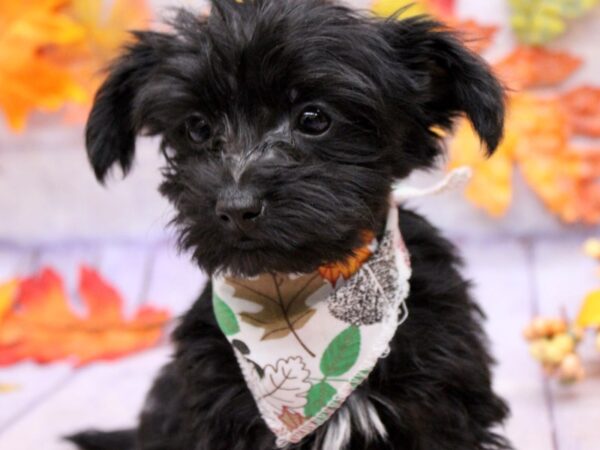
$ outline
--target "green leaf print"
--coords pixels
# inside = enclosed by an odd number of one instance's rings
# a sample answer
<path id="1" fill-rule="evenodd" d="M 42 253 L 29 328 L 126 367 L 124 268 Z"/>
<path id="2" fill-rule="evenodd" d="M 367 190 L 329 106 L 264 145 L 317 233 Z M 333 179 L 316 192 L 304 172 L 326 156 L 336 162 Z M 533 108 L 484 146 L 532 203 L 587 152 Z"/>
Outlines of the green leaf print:
<path id="1" fill-rule="evenodd" d="M 327 377 L 341 376 L 353 367 L 356 362 L 360 353 L 361 339 L 359 328 L 353 325 L 347 328 L 335 337 L 327 347 L 321 359 L 320 368 L 322 373 Z"/>
<path id="2" fill-rule="evenodd" d="M 323 381 L 312 386 L 308 392 L 307 397 L 307 403 L 304 408 L 304 414 L 308 417 L 312 417 L 320 412 L 337 393 L 336 389 L 328 383 Z"/>
<path id="3" fill-rule="evenodd" d="M 213 294 L 213 308 L 216 319 L 219 326 L 225 335 L 229 336 L 237 334 L 240 330 L 238 321 L 235 314 L 229 306 L 220 298 L 215 294 Z"/>

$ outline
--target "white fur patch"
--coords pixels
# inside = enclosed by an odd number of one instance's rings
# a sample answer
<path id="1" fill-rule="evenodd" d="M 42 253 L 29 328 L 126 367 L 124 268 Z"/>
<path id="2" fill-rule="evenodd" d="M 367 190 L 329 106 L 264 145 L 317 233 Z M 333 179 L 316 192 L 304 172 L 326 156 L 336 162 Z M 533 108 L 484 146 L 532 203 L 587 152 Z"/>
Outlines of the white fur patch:
<path id="1" fill-rule="evenodd" d="M 371 401 L 367 399 L 357 399 L 351 396 L 343 406 L 331 420 L 324 438 L 314 444 L 313 450 L 344 450 L 350 442 L 353 429 L 363 436 L 367 442 L 373 441 L 378 439 L 387 440 L 387 431 Z"/>

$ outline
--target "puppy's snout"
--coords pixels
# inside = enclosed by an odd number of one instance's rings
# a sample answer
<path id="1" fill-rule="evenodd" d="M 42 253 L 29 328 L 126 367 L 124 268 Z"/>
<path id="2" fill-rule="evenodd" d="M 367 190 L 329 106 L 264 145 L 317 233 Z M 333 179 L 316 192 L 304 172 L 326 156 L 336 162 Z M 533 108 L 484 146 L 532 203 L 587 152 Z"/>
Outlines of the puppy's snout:
<path id="1" fill-rule="evenodd" d="M 255 227 L 257 219 L 263 214 L 264 208 L 264 202 L 257 194 L 244 190 L 234 189 L 236 190 L 230 190 L 220 197 L 216 204 L 215 211 L 217 216 L 223 225 L 232 229 L 236 229 L 245 232 L 252 230 Z"/>

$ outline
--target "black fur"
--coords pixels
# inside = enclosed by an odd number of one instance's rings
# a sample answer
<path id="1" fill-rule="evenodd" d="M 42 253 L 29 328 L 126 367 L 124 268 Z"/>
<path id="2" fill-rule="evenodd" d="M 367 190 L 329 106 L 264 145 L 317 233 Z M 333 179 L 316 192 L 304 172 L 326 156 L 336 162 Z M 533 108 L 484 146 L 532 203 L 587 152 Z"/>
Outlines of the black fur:
<path id="1" fill-rule="evenodd" d="M 174 205 L 181 246 L 192 251 L 198 266 L 210 273 L 225 269 L 247 276 L 267 271 L 304 272 L 351 255 L 366 228 L 380 232 L 386 212 L 391 184 L 416 169 L 432 167 L 443 146 L 431 127 L 449 129 L 455 116 L 466 113 L 491 154 L 501 138 L 504 110 L 502 89 L 485 64 L 439 24 L 424 18 L 378 20 L 326 0 L 213 0 L 212 14 L 200 18 L 182 10 L 173 21 L 171 33 L 141 32 L 115 65 L 98 94 L 87 127 L 88 154 L 101 182 L 115 162 L 127 173 L 133 160 L 136 133 L 161 134 L 166 163 L 161 191 Z M 392 350 L 342 408 L 350 409 L 370 401 L 386 427 L 389 439 L 370 440 L 354 426 L 350 450 L 423 449 L 509 449 L 508 442 L 494 431 L 508 413 L 505 404 L 491 390 L 487 342 L 480 327 L 481 313 L 469 296 L 467 284 L 458 273 L 459 261 L 453 248 L 424 219 L 404 209 L 400 211 L 400 225 L 413 261 L 408 321 L 400 327 L 392 343 Z M 87 435 L 72 438 L 84 449 L 129 450 L 273 450 L 274 438 L 263 422 L 244 383 L 230 346 L 215 323 L 211 308 L 209 285 L 175 332 L 176 355 L 157 380 L 144 409 L 138 429 L 124 436 L 120 445 L 104 445 Z M 217 204 L 231 198 L 251 198 L 264 206 L 249 228 L 232 227 L 215 209 Z M 322 110 L 332 125 L 317 137 L 300 128 L 297 117 L 307 105 Z M 332 450 L 321 446 L 331 420 L 293 448 Z M 200 114 L 210 130 L 190 134 Z"/>

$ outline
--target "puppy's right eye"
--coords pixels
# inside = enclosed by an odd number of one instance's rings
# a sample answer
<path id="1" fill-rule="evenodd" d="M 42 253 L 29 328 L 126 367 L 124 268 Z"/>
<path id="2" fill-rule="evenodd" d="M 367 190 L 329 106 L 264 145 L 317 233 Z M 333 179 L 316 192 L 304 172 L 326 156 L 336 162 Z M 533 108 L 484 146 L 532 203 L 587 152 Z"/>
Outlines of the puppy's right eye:
<path id="1" fill-rule="evenodd" d="M 297 120 L 297 124 L 296 126 L 299 131 L 305 134 L 315 136 L 320 135 L 327 131 L 331 124 L 331 120 L 329 116 L 323 112 L 320 107 L 311 105 L 306 107 L 300 114 Z"/>
<path id="2" fill-rule="evenodd" d="M 209 123 L 202 115 L 197 114 L 192 116 L 187 119 L 185 124 L 186 128 L 187 135 L 190 141 L 194 143 L 199 144 L 206 142 L 211 136 L 211 128 Z"/>

